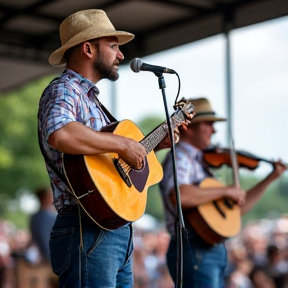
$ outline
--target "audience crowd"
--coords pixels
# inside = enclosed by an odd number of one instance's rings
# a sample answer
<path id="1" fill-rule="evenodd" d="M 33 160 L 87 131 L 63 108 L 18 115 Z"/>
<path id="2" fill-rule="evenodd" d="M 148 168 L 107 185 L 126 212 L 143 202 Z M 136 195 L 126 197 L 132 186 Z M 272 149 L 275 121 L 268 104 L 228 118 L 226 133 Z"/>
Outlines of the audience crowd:
<path id="1" fill-rule="evenodd" d="M 228 240 L 226 244 L 228 253 L 228 265 L 226 271 L 226 288 L 288 288 L 288 217 L 275 220 L 261 220 L 249 223 L 245 225 L 237 236 Z M 134 249 L 133 260 L 135 284 L 134 288 L 173 288 L 174 286 L 168 272 L 165 259 L 165 255 L 169 241 L 169 235 L 162 224 L 158 224 L 152 228 L 142 227 L 136 222 L 134 226 Z M 37 260 L 37 249 L 31 245 L 31 236 L 28 230 L 18 230 L 11 222 L 2 220 L 0 223 L 0 288 L 17 288 L 17 279 L 15 279 L 15 271 L 17 268 L 17 261 L 20 257 L 32 265 L 38 265 Z"/>

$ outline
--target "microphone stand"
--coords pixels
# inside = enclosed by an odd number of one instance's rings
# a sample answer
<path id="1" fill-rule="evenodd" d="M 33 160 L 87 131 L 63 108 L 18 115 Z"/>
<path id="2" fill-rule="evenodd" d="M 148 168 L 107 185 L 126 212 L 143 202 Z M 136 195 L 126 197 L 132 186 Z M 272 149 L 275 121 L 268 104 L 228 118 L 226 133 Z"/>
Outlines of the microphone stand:
<path id="1" fill-rule="evenodd" d="M 161 72 L 153 72 L 158 78 L 159 87 L 162 91 L 163 100 L 168 128 L 170 138 L 171 142 L 171 154 L 173 167 L 174 185 L 176 194 L 177 210 L 176 218 L 175 218 L 177 249 L 176 274 L 176 279 L 175 288 L 182 287 L 183 277 L 183 236 L 182 232 L 185 231 L 185 226 L 183 218 L 182 210 L 181 206 L 180 193 L 178 183 L 176 166 L 175 153 L 175 146 L 174 135 L 171 124 L 170 119 L 169 113 L 168 111 L 166 98 L 165 91 L 166 86 L 164 78 Z"/>

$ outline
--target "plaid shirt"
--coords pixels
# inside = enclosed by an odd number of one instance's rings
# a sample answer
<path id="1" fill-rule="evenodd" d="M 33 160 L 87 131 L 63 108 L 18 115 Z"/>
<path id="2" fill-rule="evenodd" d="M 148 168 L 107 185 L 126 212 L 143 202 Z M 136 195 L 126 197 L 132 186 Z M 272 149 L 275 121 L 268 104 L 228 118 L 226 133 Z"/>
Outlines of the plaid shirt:
<path id="1" fill-rule="evenodd" d="M 65 69 L 60 77 L 53 80 L 44 91 L 39 102 L 38 118 L 39 140 L 42 144 L 45 153 L 47 157 L 55 166 L 65 178 L 63 171 L 63 153 L 54 149 L 48 145 L 47 140 L 52 133 L 60 129 L 69 123 L 75 121 L 79 122 L 97 131 L 110 122 L 107 117 L 97 104 L 99 92 L 97 88 L 92 82 L 71 70 Z M 54 204 L 58 212 L 64 205 L 74 205 L 78 202 L 69 191 L 69 187 L 64 184 L 46 162 L 46 167 L 49 175 L 54 197 Z"/>
<path id="2" fill-rule="evenodd" d="M 190 144 L 185 142 L 180 142 L 176 146 L 176 164 L 178 184 L 179 186 L 185 184 L 191 185 L 192 184 L 196 185 L 209 175 L 207 171 L 204 168 L 202 162 L 203 153 Z M 165 160 L 163 164 L 164 177 L 160 183 L 160 189 L 164 205 L 165 218 L 166 222 L 166 226 L 168 231 L 171 235 L 175 235 L 175 222 L 176 208 L 169 200 L 169 195 L 174 187 L 174 182 L 172 162 L 172 158 L 170 153 L 168 153 Z"/>

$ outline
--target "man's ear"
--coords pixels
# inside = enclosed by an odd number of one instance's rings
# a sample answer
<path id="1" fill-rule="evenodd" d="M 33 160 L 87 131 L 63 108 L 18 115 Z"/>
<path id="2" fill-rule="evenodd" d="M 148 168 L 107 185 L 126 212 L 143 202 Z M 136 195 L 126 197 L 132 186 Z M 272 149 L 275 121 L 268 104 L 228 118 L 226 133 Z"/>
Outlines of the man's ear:
<path id="1" fill-rule="evenodd" d="M 92 51 L 91 43 L 89 42 L 84 42 L 82 45 L 82 50 L 84 54 L 90 58 L 92 57 L 92 54 L 91 49 Z"/>

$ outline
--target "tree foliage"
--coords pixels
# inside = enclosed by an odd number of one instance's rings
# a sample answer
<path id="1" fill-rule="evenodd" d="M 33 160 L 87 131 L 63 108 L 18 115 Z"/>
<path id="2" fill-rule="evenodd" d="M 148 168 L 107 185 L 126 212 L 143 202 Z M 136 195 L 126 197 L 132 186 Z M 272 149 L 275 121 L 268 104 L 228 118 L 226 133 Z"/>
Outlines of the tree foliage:
<path id="1" fill-rule="evenodd" d="M 40 185 L 46 185 L 49 183 L 47 174 L 43 159 L 38 146 L 37 129 L 37 118 L 38 102 L 42 92 L 51 79 L 51 77 L 46 77 L 29 84 L 21 88 L 9 93 L 3 93 L 0 97 L 0 162 L 0 192 L 3 197 L 9 199 L 16 197 L 17 193 L 24 190 L 32 191 Z"/>

